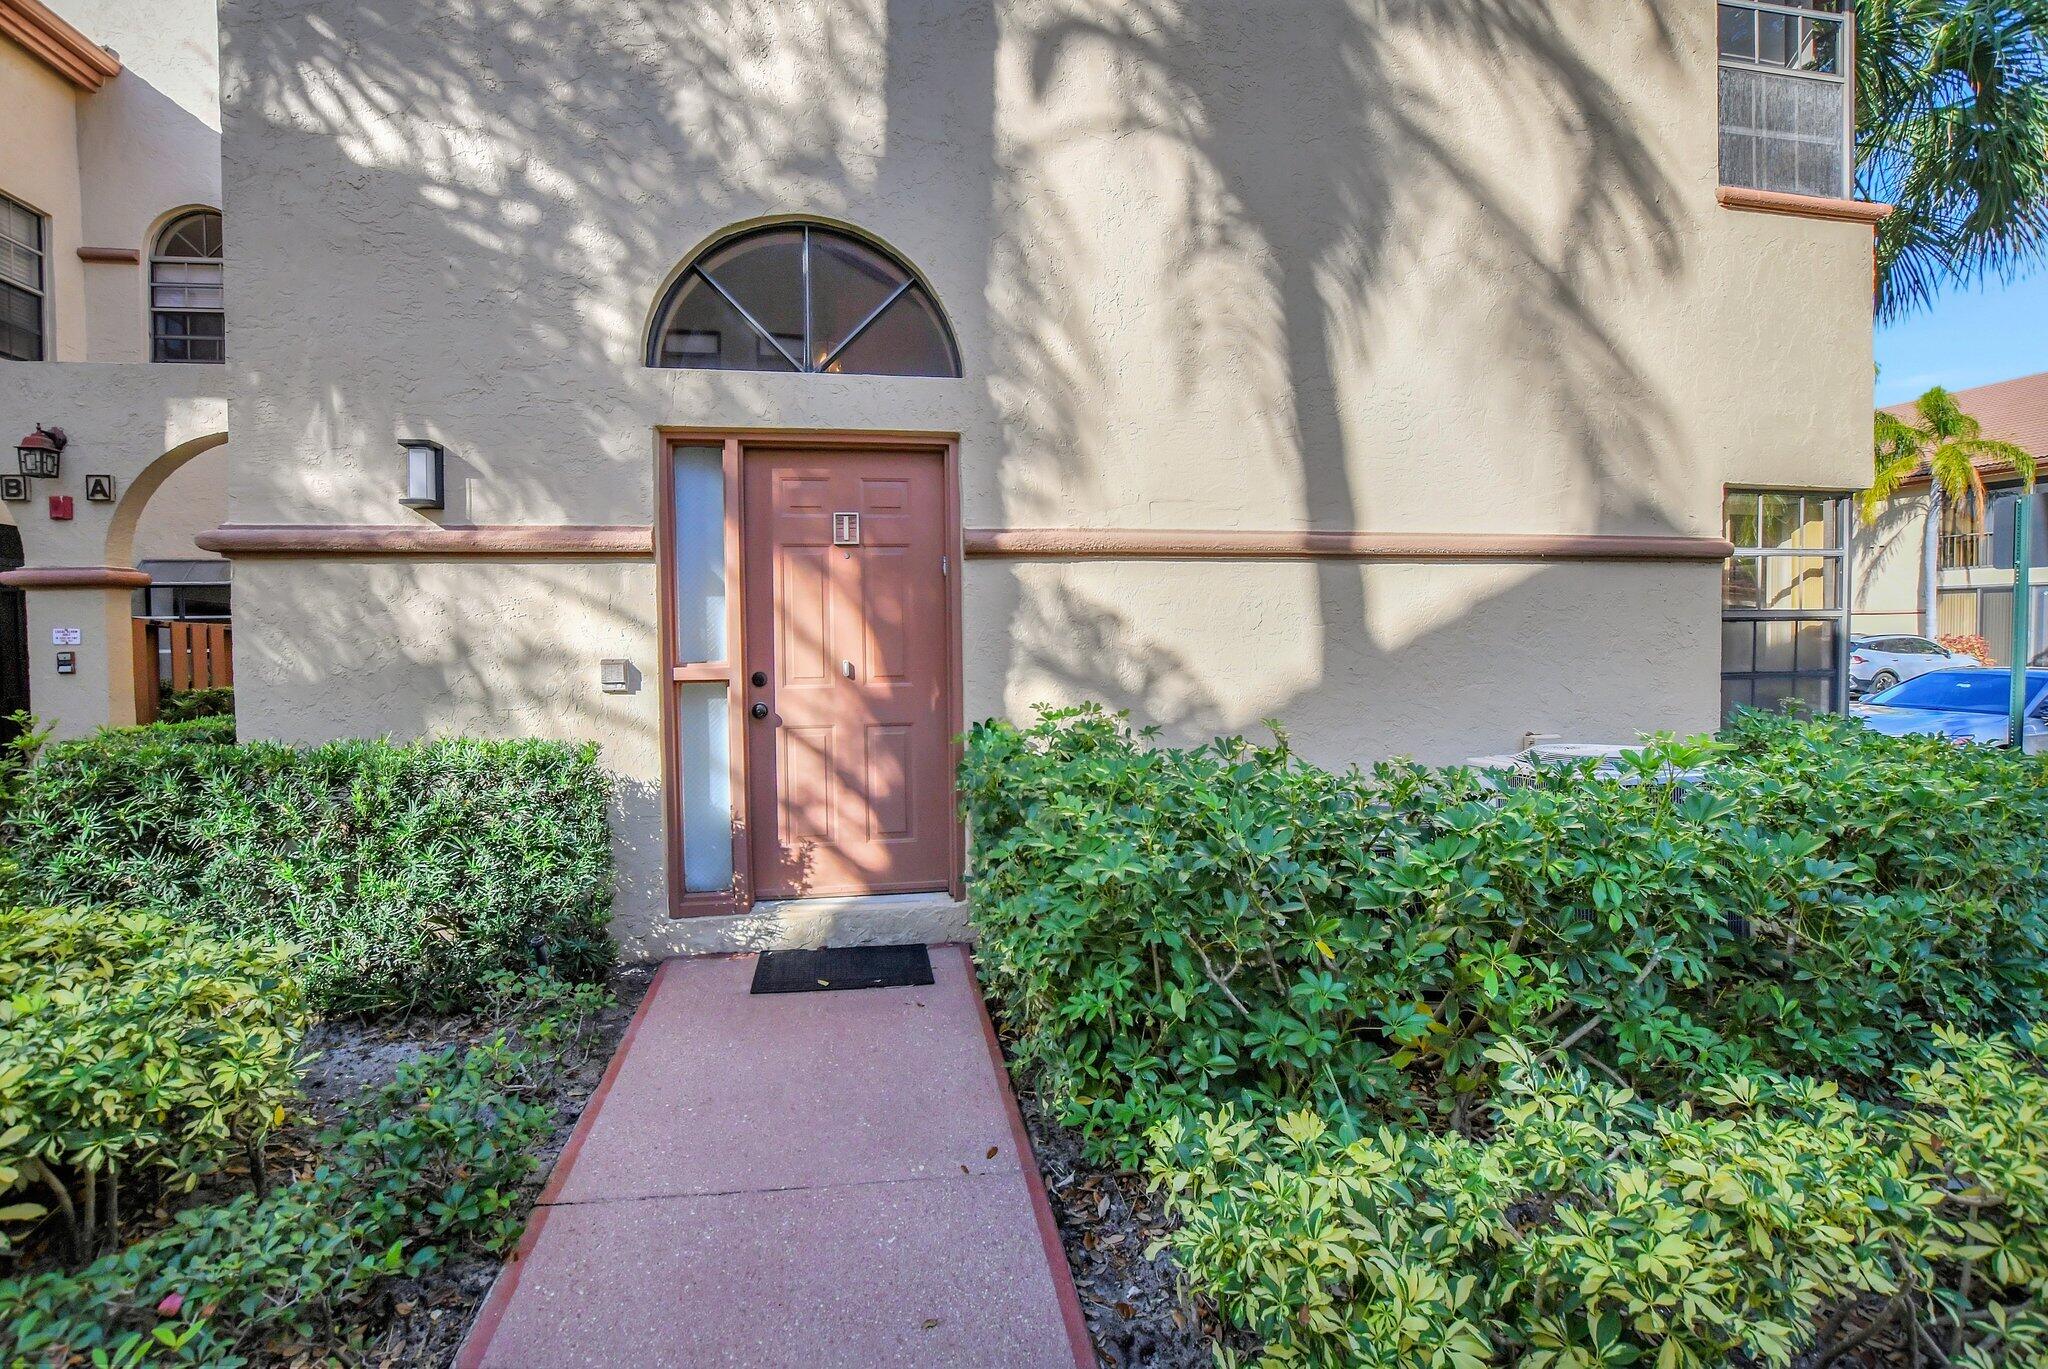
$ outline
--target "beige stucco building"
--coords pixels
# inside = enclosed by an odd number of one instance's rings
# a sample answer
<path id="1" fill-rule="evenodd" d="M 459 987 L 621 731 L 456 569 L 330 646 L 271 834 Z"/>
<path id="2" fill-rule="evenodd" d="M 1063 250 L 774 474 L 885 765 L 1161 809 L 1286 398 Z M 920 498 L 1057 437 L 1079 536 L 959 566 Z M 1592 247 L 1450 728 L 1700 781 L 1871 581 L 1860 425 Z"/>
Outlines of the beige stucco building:
<path id="1" fill-rule="evenodd" d="M 1929 561 L 1927 481 L 1923 473 L 1858 526 L 1854 562 L 1854 617 L 1857 633 L 1879 636 L 1932 632 L 1945 636 L 1981 636 L 1996 664 L 2011 663 L 2015 620 L 2014 509 L 2008 498 L 2021 492 L 2021 481 L 2008 463 L 1988 460 L 1981 464 L 1989 503 L 1946 501 L 1941 525 L 1933 541 L 1935 619 L 1926 624 L 1923 601 Z M 2016 445 L 2048 468 L 2048 371 L 1954 392 L 1961 410 L 1979 421 L 1984 437 Z M 2031 499 L 2031 664 L 2041 664 L 2048 647 L 2048 526 L 2044 526 L 2042 498 Z M 1917 418 L 1909 402 L 1887 410 L 1910 422 Z"/>
<path id="2" fill-rule="evenodd" d="M 221 196 L 159 195 L 226 209 L 227 365 L 158 367 L 123 401 L 94 364 L 0 363 L 0 420 L 60 423 L 132 469 L 229 433 L 223 526 L 199 541 L 234 560 L 237 700 L 243 734 L 291 739 L 461 732 L 595 738 L 619 777 L 617 929 L 636 954 L 813 936 L 905 938 L 957 925 L 962 855 L 948 795 L 948 738 L 964 721 L 1099 698 L 1183 740 L 1282 721 L 1304 755 L 1334 764 L 1404 753 L 1439 762 L 1515 747 L 1530 732 L 1593 741 L 1715 725 L 1730 672 L 1725 618 L 1730 490 L 1835 497 L 1866 478 L 1873 208 L 1843 201 L 1841 21 L 1815 17 L 1795 50 L 1768 52 L 1704 1 L 1366 0 L 488 0 L 458 8 L 388 0 L 227 0 L 220 11 Z M 29 567 L 133 565 L 133 535 L 25 523 Z M 80 287 L 82 325 L 141 307 L 129 280 Z M 407 503 L 407 441 L 443 466 L 438 508 Z M 35 706 L 78 726 L 100 715 L 64 697 L 35 644 Z M 111 589 L 31 588 L 32 616 L 82 615 Z M 1770 92 L 1797 96 L 1808 133 L 1772 123 Z M 94 677 L 118 717 L 122 664 L 110 653 Z M 784 899 L 825 892 L 892 894 L 839 904 Z M 87 34 L 111 2 L 64 11 Z"/>
<path id="3" fill-rule="evenodd" d="M 57 478 L 9 481 L 0 508 L 9 565 L 27 564 L 26 618 L 2 612 L 10 660 L 27 646 L 28 702 L 39 717 L 67 734 L 134 717 L 131 619 L 137 612 L 215 618 L 225 614 L 227 564 L 194 541 L 224 516 L 228 461 L 224 448 L 226 375 L 220 366 L 175 364 L 155 335 L 192 317 L 195 311 L 154 307 L 170 300 L 168 277 L 220 269 L 173 259 L 167 250 L 179 225 L 220 212 L 219 39 L 212 0 L 138 4 L 128 0 L 0 0 L 0 104 L 10 123 L 0 142 L 0 433 L 9 447 L 40 424 L 64 430 L 69 440 Z M 70 673 L 58 674 L 53 632 L 79 628 Z M 111 500 L 96 502 L 87 477 L 112 476 Z M 154 603 L 146 590 L 139 564 L 156 570 Z M 70 500 L 69 520 L 56 519 L 51 497 Z"/>

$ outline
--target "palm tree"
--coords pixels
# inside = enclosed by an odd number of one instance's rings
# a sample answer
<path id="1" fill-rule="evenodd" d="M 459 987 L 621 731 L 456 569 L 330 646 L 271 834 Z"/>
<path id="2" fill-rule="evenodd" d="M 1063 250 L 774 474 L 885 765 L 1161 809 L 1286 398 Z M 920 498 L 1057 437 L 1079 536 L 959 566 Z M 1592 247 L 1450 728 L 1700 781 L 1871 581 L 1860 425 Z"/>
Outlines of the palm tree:
<path id="1" fill-rule="evenodd" d="M 2036 457 L 2014 444 L 1982 436 L 1979 421 L 1963 411 L 1950 391 L 1934 386 L 1915 401 L 1915 423 L 1881 411 L 1875 415 L 1873 484 L 1859 497 L 1863 513 L 1868 521 L 1913 477 L 1925 470 L 1930 480 L 1923 546 L 1923 567 L 1920 611 L 1922 635 L 1933 637 L 1937 629 L 1938 581 L 1941 530 L 1948 501 L 1982 510 L 1988 506 L 1984 475 L 2011 470 L 2031 489 L 2037 472 Z"/>
<path id="2" fill-rule="evenodd" d="M 2048 0 L 1856 0 L 1858 194 L 1897 206 L 1877 230 L 1879 316 L 1887 319 L 1928 303 L 1944 284 L 1974 282 L 1993 272 L 2008 281 L 2048 253 Z"/>

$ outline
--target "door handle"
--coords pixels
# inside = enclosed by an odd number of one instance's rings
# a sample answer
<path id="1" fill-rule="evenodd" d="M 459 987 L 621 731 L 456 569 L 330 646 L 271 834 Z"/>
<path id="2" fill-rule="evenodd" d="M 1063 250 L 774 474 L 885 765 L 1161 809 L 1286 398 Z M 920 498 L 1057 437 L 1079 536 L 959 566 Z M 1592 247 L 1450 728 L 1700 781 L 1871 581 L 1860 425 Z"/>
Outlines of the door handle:
<path id="1" fill-rule="evenodd" d="M 756 702 L 750 706 L 750 714 L 755 720 L 765 719 L 770 711 L 767 702 Z"/>
<path id="2" fill-rule="evenodd" d="M 850 680 L 855 679 L 855 669 L 853 664 L 849 658 L 842 661 L 842 673 L 844 677 Z"/>

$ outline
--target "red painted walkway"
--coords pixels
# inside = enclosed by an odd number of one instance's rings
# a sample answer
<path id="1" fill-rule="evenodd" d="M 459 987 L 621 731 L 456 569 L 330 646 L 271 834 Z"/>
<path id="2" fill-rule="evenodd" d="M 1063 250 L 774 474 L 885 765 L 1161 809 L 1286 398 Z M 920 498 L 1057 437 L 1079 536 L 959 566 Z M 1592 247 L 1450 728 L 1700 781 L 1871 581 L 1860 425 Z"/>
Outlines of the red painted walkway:
<path id="1" fill-rule="evenodd" d="M 1059 1369 L 1095 1364 L 1057 1235 L 964 948 L 933 948 L 934 986 L 750 997 L 753 956 L 666 962 L 552 1175 L 518 1250 L 493 1287 L 457 1363 L 463 1366 L 993 1366 Z"/>

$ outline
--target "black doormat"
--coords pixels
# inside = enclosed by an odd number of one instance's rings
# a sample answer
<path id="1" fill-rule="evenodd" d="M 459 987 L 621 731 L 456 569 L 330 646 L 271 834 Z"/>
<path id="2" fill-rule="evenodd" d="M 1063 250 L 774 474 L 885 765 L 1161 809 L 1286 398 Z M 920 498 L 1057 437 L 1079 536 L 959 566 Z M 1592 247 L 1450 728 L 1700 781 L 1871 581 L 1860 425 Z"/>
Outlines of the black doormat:
<path id="1" fill-rule="evenodd" d="M 833 990 L 928 985 L 935 983 L 927 947 L 921 945 L 894 945 L 890 946 L 765 952 L 759 956 L 750 994 L 801 993 Z"/>

